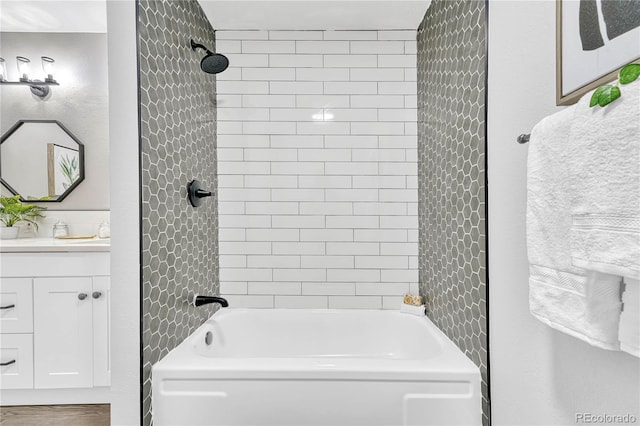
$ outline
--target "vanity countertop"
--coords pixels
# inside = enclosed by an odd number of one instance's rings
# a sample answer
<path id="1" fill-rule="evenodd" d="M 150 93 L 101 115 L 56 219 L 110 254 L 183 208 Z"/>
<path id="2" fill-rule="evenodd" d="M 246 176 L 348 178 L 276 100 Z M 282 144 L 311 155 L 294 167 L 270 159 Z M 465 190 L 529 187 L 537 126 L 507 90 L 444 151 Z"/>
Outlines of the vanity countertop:
<path id="1" fill-rule="evenodd" d="M 46 238 L 22 238 L 6 240 L 0 240 L 0 253 L 17 253 L 40 252 L 106 252 L 110 251 L 110 239 L 101 239 L 97 238 L 87 239 L 56 239 L 50 237 Z"/>

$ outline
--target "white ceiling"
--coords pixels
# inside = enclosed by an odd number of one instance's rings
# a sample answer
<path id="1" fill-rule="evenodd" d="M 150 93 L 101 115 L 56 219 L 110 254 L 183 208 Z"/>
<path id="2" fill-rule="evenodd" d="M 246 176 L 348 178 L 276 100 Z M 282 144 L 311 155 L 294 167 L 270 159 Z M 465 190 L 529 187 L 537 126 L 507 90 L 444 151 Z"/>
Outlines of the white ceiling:
<path id="1" fill-rule="evenodd" d="M 429 5 L 432 0 L 198 0 L 215 30 L 268 29 L 293 30 L 356 30 L 417 29 Z M 0 31 L 7 32 L 106 32 L 106 0 L 0 0 Z"/>
<path id="2" fill-rule="evenodd" d="M 5 32 L 73 32 L 106 33 L 106 0 L 0 0 L 0 31 Z"/>
<path id="3" fill-rule="evenodd" d="M 198 0 L 215 30 L 241 30 L 245 29 L 262 30 L 367 30 L 417 29 L 426 12 L 431 0 L 284 0 Z"/>

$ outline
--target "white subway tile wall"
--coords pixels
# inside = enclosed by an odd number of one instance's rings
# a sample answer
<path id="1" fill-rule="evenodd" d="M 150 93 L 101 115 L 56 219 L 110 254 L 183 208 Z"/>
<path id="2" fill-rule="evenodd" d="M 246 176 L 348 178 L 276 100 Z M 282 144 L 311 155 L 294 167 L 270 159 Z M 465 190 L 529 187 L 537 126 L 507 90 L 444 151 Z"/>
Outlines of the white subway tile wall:
<path id="1" fill-rule="evenodd" d="M 217 76 L 220 252 L 221 293 L 236 307 L 273 308 L 337 308 L 398 309 L 405 292 L 418 290 L 416 51 L 416 31 L 216 31 L 216 50 L 230 57 L 230 68 Z"/>

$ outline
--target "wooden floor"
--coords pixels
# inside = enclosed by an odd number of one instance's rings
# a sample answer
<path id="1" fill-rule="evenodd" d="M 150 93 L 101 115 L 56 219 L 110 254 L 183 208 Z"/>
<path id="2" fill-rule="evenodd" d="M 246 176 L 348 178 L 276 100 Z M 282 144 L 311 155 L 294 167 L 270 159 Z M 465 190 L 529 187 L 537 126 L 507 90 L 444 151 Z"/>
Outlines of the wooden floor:
<path id="1" fill-rule="evenodd" d="M 91 405 L 53 405 L 31 406 L 0 406 L 0 425 L 5 426 L 110 426 L 110 404 L 93 404 Z"/>

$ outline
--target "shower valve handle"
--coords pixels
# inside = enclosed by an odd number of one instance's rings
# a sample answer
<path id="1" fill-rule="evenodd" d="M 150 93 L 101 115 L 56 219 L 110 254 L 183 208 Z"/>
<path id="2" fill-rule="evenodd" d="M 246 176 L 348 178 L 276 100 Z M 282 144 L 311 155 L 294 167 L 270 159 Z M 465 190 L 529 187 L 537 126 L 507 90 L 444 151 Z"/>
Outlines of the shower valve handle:
<path id="1" fill-rule="evenodd" d="M 207 191 L 201 188 L 201 183 L 197 180 L 194 179 L 189 183 L 187 188 L 188 198 L 192 206 L 196 207 L 200 206 L 202 202 L 202 198 L 213 196 L 211 191 Z"/>

